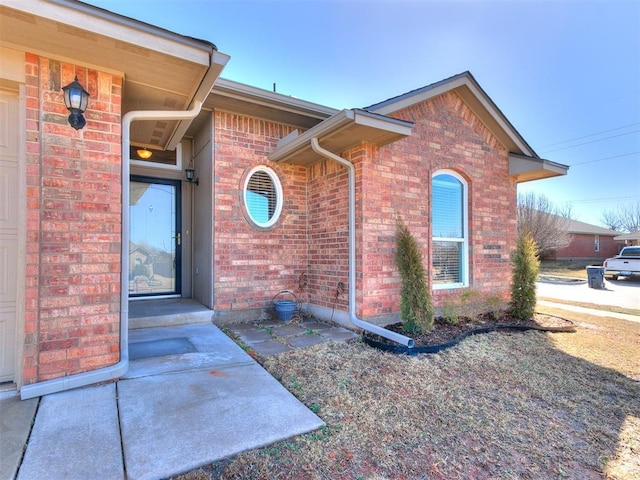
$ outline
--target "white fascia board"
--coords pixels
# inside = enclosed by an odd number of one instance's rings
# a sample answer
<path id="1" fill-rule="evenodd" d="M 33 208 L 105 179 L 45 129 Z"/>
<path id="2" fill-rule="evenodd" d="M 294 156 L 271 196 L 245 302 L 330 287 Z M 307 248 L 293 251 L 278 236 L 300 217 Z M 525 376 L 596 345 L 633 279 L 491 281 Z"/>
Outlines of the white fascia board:
<path id="1" fill-rule="evenodd" d="M 370 109 L 370 111 L 384 115 L 409 107 L 413 105 L 461 87 L 465 87 L 472 93 L 475 98 L 491 117 L 508 136 L 523 154 L 538 157 L 535 153 L 528 145 L 493 102 L 481 88 L 473 79 L 469 73 L 464 73 L 452 78 L 397 97 L 381 103 L 380 107 Z M 476 113 L 482 120 L 482 115 Z"/>
<path id="2" fill-rule="evenodd" d="M 538 178 L 530 179 L 533 180 L 566 175 L 569 169 L 569 166 L 548 160 L 511 153 L 509 155 L 509 176 L 516 176 L 535 171 L 544 171 L 550 174 Z"/>
<path id="3" fill-rule="evenodd" d="M 354 121 L 356 124 L 396 133 L 406 136 L 411 134 L 413 123 L 385 116 L 359 109 L 354 109 Z"/>
<path id="4" fill-rule="evenodd" d="M 382 115 L 387 115 L 394 112 L 411 106 L 415 104 L 435 97 L 465 84 L 465 77 L 459 77 L 447 82 L 440 82 L 412 92 L 409 92 L 394 99 L 382 102 L 380 107 L 368 109 L 370 111 Z"/>
<path id="5" fill-rule="evenodd" d="M 284 158 L 288 158 L 293 154 L 308 147 L 312 138 L 318 138 L 319 140 L 339 130 L 346 128 L 350 125 L 359 125 L 393 133 L 404 136 L 410 136 L 413 124 L 405 121 L 383 116 L 362 110 L 355 110 L 345 109 L 308 130 L 300 135 L 292 133 L 289 138 L 285 137 L 284 142 L 280 143 L 280 147 L 270 154 L 268 156 L 270 160 L 277 162 Z"/>
<path id="6" fill-rule="evenodd" d="M 213 88 L 220 74 L 230 58 L 229 56 L 216 51 L 214 51 L 211 57 L 211 64 L 194 95 L 187 109 L 191 109 L 195 102 L 203 103 Z M 165 147 L 166 150 L 174 150 L 183 139 L 186 132 L 194 119 L 179 121 L 175 129 Z"/>
<path id="7" fill-rule="evenodd" d="M 252 101 L 255 103 L 266 106 L 279 105 L 282 110 L 292 111 L 292 113 L 307 112 L 315 113 L 320 118 L 327 118 L 339 112 L 340 110 L 274 92 L 227 79 L 220 78 L 216 85 L 219 89 L 216 93 L 232 98 Z"/>
<path id="8" fill-rule="evenodd" d="M 352 122 L 354 118 L 354 113 L 352 110 L 344 109 L 333 116 L 315 126 L 296 138 L 286 143 L 280 148 L 269 154 L 268 158 L 273 161 L 277 162 L 282 158 L 288 157 L 297 151 L 308 147 L 311 139 L 316 137 L 320 138 L 328 133 L 341 128 Z"/>
<path id="9" fill-rule="evenodd" d="M 0 0 L 0 5 L 6 6 L 25 13 L 91 32 L 123 42 L 149 49 L 194 63 L 208 66 L 211 53 L 215 48 L 211 43 L 191 38 L 86 4 L 74 1 L 64 0 Z"/>
<path id="10" fill-rule="evenodd" d="M 497 108 L 493 102 L 479 87 L 476 83 L 471 81 L 468 77 L 465 77 L 465 86 L 469 88 L 476 98 L 498 124 L 507 134 L 511 140 L 515 143 L 523 154 L 537 157 L 536 153 L 528 145 L 521 136 L 513 127 L 503 114 Z"/>

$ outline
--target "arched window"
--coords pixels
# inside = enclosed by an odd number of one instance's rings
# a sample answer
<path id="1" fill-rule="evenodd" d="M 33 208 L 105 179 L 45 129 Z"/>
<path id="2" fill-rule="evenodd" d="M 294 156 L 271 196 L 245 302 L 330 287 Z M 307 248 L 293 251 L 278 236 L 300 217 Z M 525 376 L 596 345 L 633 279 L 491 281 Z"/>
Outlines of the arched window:
<path id="1" fill-rule="evenodd" d="M 281 184 L 275 172 L 267 167 L 259 166 L 251 170 L 246 177 L 243 192 L 244 202 L 248 216 L 255 225 L 262 228 L 268 228 L 275 224 L 279 217 L 282 209 L 282 200 L 283 194 Z"/>
<path id="2" fill-rule="evenodd" d="M 461 176 L 451 171 L 439 171 L 432 176 L 432 276 L 434 289 L 468 287 L 469 270 L 468 265 L 468 237 L 467 184 Z"/>

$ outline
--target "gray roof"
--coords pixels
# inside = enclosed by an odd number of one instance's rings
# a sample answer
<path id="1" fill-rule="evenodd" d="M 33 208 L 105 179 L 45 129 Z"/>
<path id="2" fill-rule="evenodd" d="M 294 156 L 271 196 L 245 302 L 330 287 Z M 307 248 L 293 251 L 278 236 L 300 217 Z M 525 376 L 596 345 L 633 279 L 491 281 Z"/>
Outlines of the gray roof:
<path id="1" fill-rule="evenodd" d="M 627 233 L 629 234 L 624 234 L 614 237 L 614 240 L 640 240 L 640 231 L 635 231 L 637 232 Z"/>
<path id="2" fill-rule="evenodd" d="M 579 234 L 588 234 L 608 236 L 615 236 L 620 235 L 620 232 L 605 228 L 574 220 L 568 219 L 567 231 L 570 233 Z"/>

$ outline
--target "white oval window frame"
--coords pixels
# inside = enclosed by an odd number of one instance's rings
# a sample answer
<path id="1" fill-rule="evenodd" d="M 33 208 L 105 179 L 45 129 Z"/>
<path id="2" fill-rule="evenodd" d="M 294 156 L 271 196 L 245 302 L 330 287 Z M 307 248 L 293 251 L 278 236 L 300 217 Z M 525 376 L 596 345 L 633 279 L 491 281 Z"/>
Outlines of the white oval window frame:
<path id="1" fill-rule="evenodd" d="M 243 206 L 247 216 L 251 223 L 260 228 L 270 228 L 278 221 L 281 215 L 283 203 L 283 189 L 278 175 L 270 168 L 260 165 L 262 166 L 257 166 L 250 170 L 245 177 L 242 193 L 243 199 Z M 269 176 L 275 187 L 276 193 L 276 206 L 272 218 L 267 222 L 259 222 L 254 219 L 248 207 L 247 198 L 247 190 L 248 184 L 253 175 L 258 172 L 264 172 Z"/>

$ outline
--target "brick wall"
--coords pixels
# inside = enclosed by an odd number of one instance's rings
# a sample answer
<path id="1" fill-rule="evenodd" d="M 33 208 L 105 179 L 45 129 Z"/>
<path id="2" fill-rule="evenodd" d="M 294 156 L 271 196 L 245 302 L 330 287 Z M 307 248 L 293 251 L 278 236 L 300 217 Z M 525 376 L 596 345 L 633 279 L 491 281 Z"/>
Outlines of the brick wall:
<path id="1" fill-rule="evenodd" d="M 282 290 L 297 290 L 299 276 L 307 270 L 307 171 L 304 167 L 268 162 L 267 154 L 275 149 L 276 142 L 291 132 L 291 127 L 225 112 L 215 112 L 214 183 L 214 306 L 216 310 L 228 312 L 245 309 L 262 308 L 270 305 L 272 297 Z M 273 227 L 263 230 L 255 228 L 246 220 L 242 197 L 243 183 L 248 172 L 257 165 L 266 165 L 275 171 L 281 181 L 284 194 L 284 202 L 281 217 Z"/>
<path id="2" fill-rule="evenodd" d="M 357 313 L 364 318 L 398 314 L 400 283 L 395 263 L 395 217 L 400 213 L 422 246 L 427 272 L 430 264 L 430 194 L 432 173 L 442 169 L 455 170 L 468 181 L 469 213 L 470 287 L 488 294 L 508 297 L 511 268 L 509 257 L 516 241 L 516 185 L 508 175 L 508 156 L 505 150 L 457 95 L 451 92 L 395 113 L 395 117 L 415 122 L 411 137 L 380 148 L 364 144 L 342 153 L 356 168 L 356 224 Z M 270 165 L 280 176 L 285 194 L 283 217 L 274 228 L 262 232 L 250 226 L 243 216 L 241 195 L 243 175 L 257 164 L 267 163 L 266 156 L 290 128 L 218 111 L 216 119 L 215 176 L 215 303 L 217 309 L 226 310 L 267 306 L 278 289 L 296 289 L 298 276 L 305 270 L 309 275 L 308 302 L 328 308 L 347 309 L 347 292 L 336 299 L 338 282 L 348 286 L 348 174 L 345 168 L 332 161 L 320 161 L 307 168 L 285 165 Z M 435 289 L 433 295 L 436 306 L 452 291 Z"/>
<path id="3" fill-rule="evenodd" d="M 27 177 L 27 245 L 25 331 L 23 382 L 27 384 L 88 371 L 113 364 L 119 360 L 121 195 L 120 130 L 122 80 L 116 76 L 34 55 L 26 54 Z M 61 87 L 73 81 L 75 75 L 90 95 L 86 127 L 78 132 L 67 124 L 68 112 L 64 105 Z"/>
<path id="4" fill-rule="evenodd" d="M 395 262 L 395 218 L 400 214 L 423 248 L 425 267 L 429 272 L 431 236 L 430 215 L 431 175 L 438 170 L 451 168 L 463 176 L 468 183 L 470 287 L 488 294 L 508 297 L 511 274 L 510 255 L 516 240 L 516 184 L 508 175 L 508 156 L 505 150 L 455 93 L 451 92 L 398 112 L 393 116 L 415 123 L 411 137 L 380 148 L 362 144 L 343 154 L 356 168 L 356 224 L 357 314 L 364 318 L 396 314 L 399 310 L 400 281 Z M 309 167 L 309 247 L 310 297 L 312 303 L 330 308 L 334 305 L 337 283 L 348 281 L 348 265 L 347 170 L 333 162 L 323 161 Z M 436 305 L 453 292 L 449 290 L 433 290 L 432 294 Z M 337 308 L 347 310 L 347 299 L 345 294 L 336 301 Z"/>
<path id="5" fill-rule="evenodd" d="M 482 292 L 507 296 L 511 275 L 510 254 L 516 242 L 516 184 L 508 175 L 508 153 L 454 91 L 442 95 L 395 113 L 394 117 L 414 122 L 413 134 L 408 138 L 381 148 L 368 167 L 372 172 L 367 177 L 370 183 L 366 188 L 364 205 L 365 237 L 371 246 L 376 248 L 379 254 L 365 263 L 363 277 L 371 279 L 365 287 L 365 305 L 377 302 L 383 313 L 399 310 L 399 293 L 389 302 L 387 292 L 399 292 L 399 282 L 393 263 L 395 225 L 392 216 L 398 212 L 422 246 L 425 264 L 429 272 L 430 258 L 430 215 L 431 175 L 441 169 L 455 170 L 468 182 L 469 240 L 469 278 L 471 287 Z M 434 302 L 437 306 L 443 297 L 451 294 L 450 290 L 432 290 Z M 375 309 L 365 309 L 364 314 L 373 314 Z"/>
<path id="6" fill-rule="evenodd" d="M 309 292 L 310 302 L 320 306 L 346 310 L 348 306 L 347 296 L 348 274 L 348 170 L 334 161 L 324 160 L 311 165 L 308 172 L 309 246 Z M 344 283 L 344 294 L 336 296 L 339 282 Z"/>
<path id="7" fill-rule="evenodd" d="M 600 246 L 599 251 L 595 252 L 595 235 L 591 234 L 570 234 L 571 240 L 568 246 L 555 252 L 555 258 L 559 260 L 566 260 L 597 259 L 602 260 L 616 255 L 622 247 L 624 243 L 615 241 L 612 236 L 607 236 L 599 235 Z"/>

